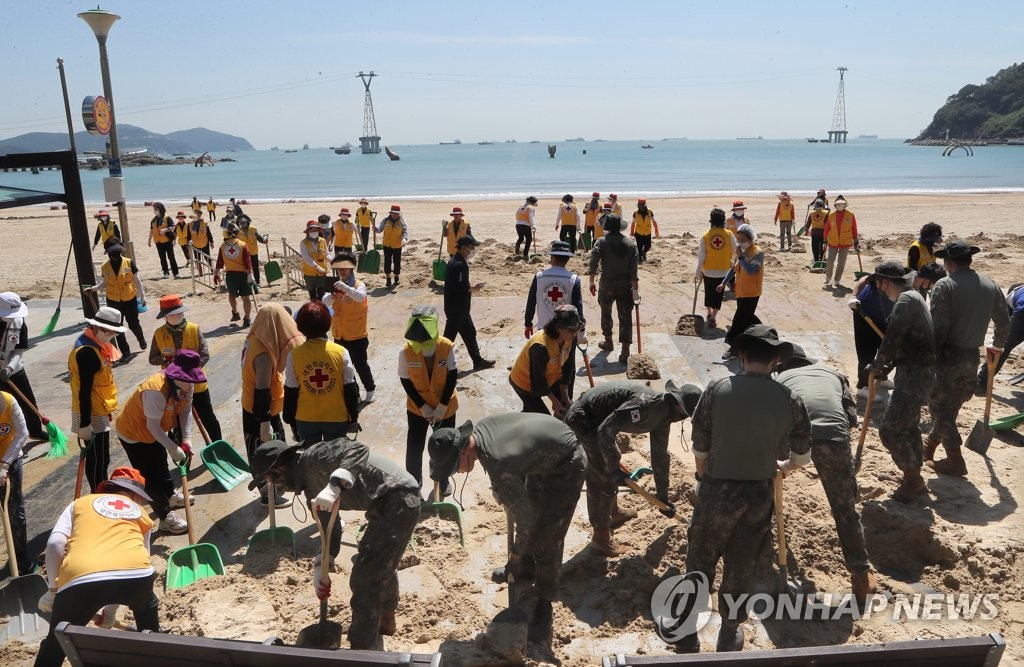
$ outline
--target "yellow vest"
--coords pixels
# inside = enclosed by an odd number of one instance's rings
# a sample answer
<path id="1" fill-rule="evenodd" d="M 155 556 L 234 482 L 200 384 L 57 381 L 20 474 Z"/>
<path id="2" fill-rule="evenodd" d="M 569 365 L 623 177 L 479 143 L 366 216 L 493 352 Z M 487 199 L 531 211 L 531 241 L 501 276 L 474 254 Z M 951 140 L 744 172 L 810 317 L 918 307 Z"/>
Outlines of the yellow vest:
<path id="1" fill-rule="evenodd" d="M 780 222 L 789 221 L 793 221 L 795 218 L 795 209 L 791 200 L 783 201 L 781 199 L 777 207 L 778 219 Z"/>
<path id="2" fill-rule="evenodd" d="M 355 218 L 359 226 L 363 228 L 368 228 L 372 226 L 373 222 L 373 212 L 367 207 L 361 207 L 356 210 Z"/>
<path id="3" fill-rule="evenodd" d="M 344 360 L 347 353 L 343 347 L 323 339 L 308 340 L 292 350 L 292 361 L 299 389 L 296 419 L 305 422 L 350 422 L 344 398 L 343 382 Z"/>
<path id="4" fill-rule="evenodd" d="M 917 270 L 926 264 L 935 262 L 936 258 L 928 246 L 916 239 L 911 245 L 912 248 L 915 247 L 919 249 L 919 257 L 917 265 L 909 268 Z"/>
<path id="5" fill-rule="evenodd" d="M 241 403 L 244 410 L 251 413 L 254 405 L 254 393 L 256 389 L 256 378 L 253 361 L 260 355 L 266 353 L 270 357 L 272 368 L 271 380 L 269 389 L 271 398 L 269 414 L 273 416 L 280 414 L 283 408 L 284 387 L 283 382 L 283 374 L 276 371 L 278 361 L 258 338 L 250 336 L 244 344 L 242 352 L 242 386 Z"/>
<path id="6" fill-rule="evenodd" d="M 829 213 L 827 222 L 828 230 L 826 240 L 829 246 L 834 247 L 849 247 L 853 245 L 853 226 L 855 218 L 852 212 L 845 210 L 843 211 L 834 211 Z"/>
<path id="7" fill-rule="evenodd" d="M 0 391 L 0 400 L 3 404 L 0 410 L 0 459 L 4 456 L 13 442 L 15 437 L 13 414 L 13 403 L 14 399 L 10 393 Z"/>
<path id="8" fill-rule="evenodd" d="M 191 207 L 193 211 L 198 213 L 201 209 L 201 205 L 198 201 L 198 200 L 194 198 L 193 202 L 191 203 Z"/>
<path id="9" fill-rule="evenodd" d="M 571 202 L 560 205 L 559 221 L 562 226 L 570 226 L 575 227 L 577 224 L 577 217 L 578 209 L 575 203 Z"/>
<path id="10" fill-rule="evenodd" d="M 152 529 L 154 524 L 145 510 L 128 497 L 117 494 L 88 494 L 74 501 L 72 505 L 72 527 L 65 554 L 57 576 L 57 587 L 61 589 L 78 578 L 102 572 L 133 570 L 148 570 L 151 566 L 150 557 L 145 544 L 144 533 Z"/>
<path id="11" fill-rule="evenodd" d="M 308 238 L 304 238 L 301 243 L 309 255 L 317 265 L 326 271 L 327 265 L 327 248 L 326 241 L 322 238 L 318 238 L 315 243 Z M 321 275 L 304 261 L 302 261 L 303 276 L 316 276 Z"/>
<path id="12" fill-rule="evenodd" d="M 114 230 L 116 223 L 111 219 L 105 223 L 100 221 L 97 226 L 100 236 L 100 242 L 105 243 L 110 238 L 114 236 Z"/>
<path id="13" fill-rule="evenodd" d="M 244 263 L 243 254 L 244 246 L 239 243 L 236 239 L 226 239 L 220 247 L 220 254 L 223 259 L 224 268 L 226 272 L 236 272 L 247 273 L 248 269 Z"/>
<path id="14" fill-rule="evenodd" d="M 99 350 L 89 344 L 73 348 L 68 363 L 72 401 L 72 412 L 81 414 L 81 407 L 79 403 L 79 392 L 81 385 L 80 371 L 78 367 L 77 356 L 78 351 L 84 347 L 92 349 L 99 359 L 101 364 L 101 371 L 94 376 L 90 398 L 90 409 L 92 416 L 112 415 L 116 409 L 118 404 L 117 389 L 111 367 Z"/>
<path id="15" fill-rule="evenodd" d="M 258 233 L 255 227 L 250 224 L 247 230 L 240 230 L 237 238 L 244 243 L 251 256 L 256 257 L 259 253 L 259 242 L 257 236 Z"/>
<path id="16" fill-rule="evenodd" d="M 810 229 L 815 230 L 824 230 L 826 220 L 828 216 L 828 211 L 822 209 L 810 212 Z"/>
<path id="17" fill-rule="evenodd" d="M 351 221 L 344 221 L 340 218 L 334 222 L 334 246 L 352 248 L 354 245 L 354 235 L 355 227 Z"/>
<path id="18" fill-rule="evenodd" d="M 175 224 L 169 216 L 165 216 L 164 218 L 154 217 L 151 222 L 151 228 L 150 235 L 154 243 L 164 243 L 171 240 L 160 230 L 167 227 L 173 227 Z"/>
<path id="19" fill-rule="evenodd" d="M 108 300 L 120 302 L 132 301 L 136 298 L 137 294 L 133 279 L 131 258 L 122 257 L 120 270 L 116 275 L 109 260 L 102 265 L 101 272 L 106 284 L 105 289 Z"/>
<path id="20" fill-rule="evenodd" d="M 192 243 L 194 247 L 199 249 L 206 248 L 209 244 L 209 237 L 207 224 L 203 221 L 199 221 L 198 231 L 192 232 Z M 190 224 L 190 230 L 191 228 L 191 222 Z"/>
<path id="21" fill-rule="evenodd" d="M 215 211 L 216 209 L 216 205 L 215 201 L 209 200 L 206 205 L 208 211 Z"/>
<path id="22" fill-rule="evenodd" d="M 652 233 L 652 220 L 654 219 L 653 212 L 648 209 L 647 214 L 643 215 L 638 211 L 634 212 L 633 216 L 634 230 L 635 235 L 650 236 Z"/>
<path id="23" fill-rule="evenodd" d="M 180 223 L 176 223 L 175 228 L 176 241 L 181 246 L 187 245 L 188 241 L 188 222 L 182 222 Z"/>
<path id="24" fill-rule="evenodd" d="M 157 391 L 165 398 L 165 406 L 160 423 L 161 429 L 166 432 L 178 424 L 178 416 L 187 405 L 185 401 L 168 398 L 164 390 L 165 384 L 172 381 L 167 379 L 162 371 L 155 374 L 140 384 L 125 404 L 115 423 L 117 433 L 121 439 L 136 443 L 151 443 L 155 441 L 147 426 L 147 421 L 144 411 L 142 399 L 142 393 L 146 391 Z"/>
<path id="25" fill-rule="evenodd" d="M 749 274 L 743 270 L 738 261 L 735 264 L 735 294 L 736 298 L 753 297 L 761 295 L 765 268 L 763 263 L 760 271 L 755 274 Z M 748 258 L 760 252 L 760 247 L 753 243 L 746 253 Z"/>
<path id="26" fill-rule="evenodd" d="M 383 232 L 383 238 L 382 242 L 385 247 L 394 249 L 398 249 L 402 248 L 402 224 L 401 219 L 397 220 L 393 220 L 389 217 L 384 221 Z"/>
<path id="27" fill-rule="evenodd" d="M 435 352 L 429 368 L 425 359 L 422 354 L 413 351 L 407 342 L 403 351 L 405 356 L 410 380 L 429 408 L 435 408 L 439 403 L 447 377 L 448 370 L 446 364 L 454 342 L 440 335 L 437 340 Z M 444 418 L 452 417 L 458 409 L 457 390 L 452 395 Z M 407 397 L 407 409 L 414 414 L 423 416 L 421 412 L 412 399 Z"/>
<path id="28" fill-rule="evenodd" d="M 161 367 L 166 368 L 180 349 L 175 349 L 171 332 L 166 324 L 154 331 L 154 338 L 156 346 L 162 357 Z M 200 333 L 198 325 L 191 322 L 186 322 L 182 340 L 182 349 L 191 350 L 199 354 L 200 344 Z M 208 389 L 208 382 L 195 384 L 194 392 L 199 393 Z"/>
<path id="29" fill-rule="evenodd" d="M 732 233 L 726 229 L 717 227 L 707 230 L 701 239 L 704 244 L 705 256 L 702 269 L 725 271 L 731 266 L 733 254 L 732 243 Z"/>
<path id="30" fill-rule="evenodd" d="M 592 228 L 596 226 L 596 221 L 601 211 L 600 208 L 594 209 L 588 207 L 585 211 L 584 216 L 584 220 L 585 228 Z"/>
<path id="31" fill-rule="evenodd" d="M 454 219 L 447 224 L 446 228 L 447 250 L 449 255 L 454 255 L 456 251 L 457 239 L 462 236 L 471 234 L 469 223 L 464 218 L 458 225 L 457 231 Z"/>
<path id="32" fill-rule="evenodd" d="M 529 225 L 530 221 L 530 205 L 524 205 L 517 210 L 515 217 L 516 221 L 523 224 Z"/>
<path id="33" fill-rule="evenodd" d="M 513 383 L 521 389 L 527 392 L 531 391 L 530 364 L 529 353 L 532 346 L 539 343 L 544 345 L 548 353 L 548 360 L 545 370 L 545 382 L 549 388 L 561 378 L 563 364 L 568 359 L 572 338 L 564 344 L 564 348 L 560 348 L 557 339 L 549 337 L 543 330 L 534 335 L 522 349 L 514 365 L 510 376 Z"/>
<path id="34" fill-rule="evenodd" d="M 622 209 L 620 204 L 617 201 L 612 207 L 611 214 L 616 215 L 621 217 L 622 213 Z"/>
<path id="35" fill-rule="evenodd" d="M 331 324 L 332 338 L 350 341 L 362 339 L 368 336 L 367 330 L 368 298 L 360 302 L 350 298 L 342 293 L 332 293 L 333 314 Z M 355 285 L 356 289 L 365 284 L 357 279 Z"/>

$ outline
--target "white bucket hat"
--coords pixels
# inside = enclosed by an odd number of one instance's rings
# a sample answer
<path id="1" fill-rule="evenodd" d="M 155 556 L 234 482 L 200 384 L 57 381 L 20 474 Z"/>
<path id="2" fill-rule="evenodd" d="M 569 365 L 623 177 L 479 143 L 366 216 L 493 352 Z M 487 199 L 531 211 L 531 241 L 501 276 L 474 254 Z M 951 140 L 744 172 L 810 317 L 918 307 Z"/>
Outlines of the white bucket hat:
<path id="1" fill-rule="evenodd" d="M 0 318 L 6 319 L 17 318 L 23 318 L 27 313 L 27 307 L 16 293 L 10 292 L 4 292 L 0 294 Z"/>
<path id="2" fill-rule="evenodd" d="M 99 309 L 94 318 L 85 320 L 88 324 L 119 333 L 125 332 L 126 328 L 123 324 L 123 316 L 121 312 L 114 308 L 106 306 Z"/>

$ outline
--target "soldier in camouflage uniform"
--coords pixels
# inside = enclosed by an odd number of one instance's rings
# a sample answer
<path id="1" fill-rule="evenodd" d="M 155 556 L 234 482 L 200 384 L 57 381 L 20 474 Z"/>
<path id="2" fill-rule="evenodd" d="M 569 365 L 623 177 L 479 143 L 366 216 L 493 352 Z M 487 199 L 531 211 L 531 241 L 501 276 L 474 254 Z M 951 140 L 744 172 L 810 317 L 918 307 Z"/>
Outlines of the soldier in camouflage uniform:
<path id="1" fill-rule="evenodd" d="M 619 341 L 621 345 L 619 361 L 625 364 L 629 356 L 632 337 L 632 320 L 633 304 L 638 300 L 638 253 L 636 245 L 632 238 L 623 236 L 621 232 L 622 221 L 619 215 L 607 215 L 602 218 L 606 235 L 596 241 L 591 251 L 589 268 L 590 284 L 590 294 L 598 296 L 601 313 L 601 330 L 604 338 L 599 344 L 600 349 L 610 352 L 614 349 L 613 334 L 612 305 L 616 308 L 619 326 Z M 600 289 L 595 284 L 595 277 L 598 271 L 601 267 Z"/>
<path id="2" fill-rule="evenodd" d="M 618 433 L 649 433 L 652 465 L 658 498 L 668 505 L 669 466 L 668 441 L 672 422 L 681 421 L 692 414 L 701 395 L 701 388 L 690 383 L 680 388 L 669 380 L 663 393 L 638 382 L 614 381 L 602 384 L 584 393 L 566 412 L 565 423 L 571 427 L 587 455 L 587 502 L 589 518 L 594 530 L 591 546 L 599 553 L 610 558 L 627 553 L 627 548 L 612 542 L 612 529 L 635 517 L 635 510 L 620 510 L 616 500 L 621 454 L 615 442 Z"/>
<path id="3" fill-rule="evenodd" d="M 894 387 L 879 428 L 879 437 L 903 475 L 900 485 L 892 498 L 906 504 L 919 495 L 927 495 L 928 491 L 920 472 L 923 462 L 922 440 L 920 428 L 921 408 L 931 393 L 935 382 L 935 357 L 932 319 L 925 301 L 919 292 L 913 289 L 914 273 L 897 262 L 884 262 L 878 266 L 870 278 L 878 291 L 894 303 L 885 334 L 875 358 L 868 366 L 868 371 L 878 377 L 884 377 L 896 366 Z"/>
<path id="4" fill-rule="evenodd" d="M 369 450 L 366 445 L 347 438 L 339 438 L 300 449 L 301 445 L 290 446 L 280 441 L 270 441 L 259 446 L 250 462 L 255 479 L 274 483 L 277 489 L 304 493 L 308 504 L 345 470 L 352 486 L 341 491 L 338 497 L 340 510 L 364 510 L 368 523 L 359 544 L 350 578 L 352 619 L 348 632 L 351 649 L 372 649 L 380 644 L 380 634 L 393 635 L 396 630 L 395 612 L 399 599 L 397 569 L 418 520 L 421 498 L 417 481 L 399 465 L 382 455 Z M 332 561 L 338 555 L 344 523 L 339 520 L 329 538 L 329 551 Z M 318 597 L 324 598 L 330 594 L 330 581 L 319 582 L 319 568 L 314 565 L 314 582 Z M 330 513 L 320 512 L 321 523 L 326 528 Z"/>
<path id="5" fill-rule="evenodd" d="M 489 477 L 495 498 L 513 516 L 515 527 L 514 543 L 505 566 L 496 571 L 497 578 L 511 575 L 517 580 L 529 577 L 532 561 L 537 601 L 529 628 L 530 640 L 550 641 L 553 601 L 557 596 L 559 571 L 562 561 L 565 537 L 580 495 L 586 472 L 587 457 L 571 429 L 556 417 L 534 413 L 512 413 L 486 417 L 475 423 L 468 421 L 457 429 L 443 428 L 434 431 L 428 445 L 432 480 L 443 481 L 455 472 L 469 472 L 478 460 Z"/>
<path id="6" fill-rule="evenodd" d="M 976 371 L 979 363 L 979 348 L 984 344 L 990 319 L 994 324 L 993 346 L 986 349 L 987 354 L 1000 355 L 1007 339 L 1009 328 L 1009 317 L 1002 291 L 991 280 L 971 269 L 972 257 L 981 250 L 961 240 L 954 240 L 934 254 L 943 260 L 948 276 L 935 283 L 930 295 L 931 309 L 937 358 L 936 381 L 929 403 L 933 424 L 926 444 L 923 459 L 940 474 L 965 476 L 968 471 L 960 450 L 962 439 L 957 429 L 956 419 L 962 405 L 973 395 L 977 385 Z M 940 461 L 933 461 L 935 450 L 941 441 L 948 457 Z"/>
<path id="7" fill-rule="evenodd" d="M 710 585 L 714 580 L 718 561 L 724 557 L 723 579 L 719 591 L 719 612 L 729 610 L 723 594 L 751 593 L 757 559 L 770 534 L 773 504 L 773 480 L 778 469 L 785 475 L 810 461 L 810 421 L 802 399 L 770 377 L 771 370 L 792 355 L 792 345 L 779 340 L 775 330 L 761 323 L 750 327 L 732 341 L 743 369 L 740 374 L 709 383 L 692 418 L 692 443 L 699 485 L 689 532 L 686 571 L 703 573 Z M 744 642 L 740 623 L 747 618 L 743 608 L 736 618 L 723 618 L 717 645 L 717 651 L 740 651 Z M 676 642 L 678 652 L 699 652 L 700 644 L 696 632 Z"/>
<path id="8" fill-rule="evenodd" d="M 793 355 L 776 380 L 802 399 L 811 421 L 811 458 L 827 497 L 835 523 L 846 566 L 851 575 L 851 588 L 860 605 L 865 605 L 867 596 L 878 591 L 874 575 L 871 571 L 862 524 L 856 506 L 858 491 L 853 459 L 850 448 L 850 429 L 858 423 L 856 404 L 845 376 L 810 359 L 799 345 L 793 344 Z"/>

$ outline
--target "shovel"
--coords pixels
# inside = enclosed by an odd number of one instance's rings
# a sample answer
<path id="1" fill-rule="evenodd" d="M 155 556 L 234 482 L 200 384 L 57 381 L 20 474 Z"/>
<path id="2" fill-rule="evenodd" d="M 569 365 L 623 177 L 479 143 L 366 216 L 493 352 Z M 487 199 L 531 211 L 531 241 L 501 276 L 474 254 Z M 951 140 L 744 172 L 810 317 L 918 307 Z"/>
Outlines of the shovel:
<path id="1" fill-rule="evenodd" d="M 640 311 L 640 305 L 642 297 L 638 295 L 634 302 L 634 307 L 636 320 L 637 340 L 637 351 L 639 355 L 643 353 L 641 334 Z"/>
<path id="2" fill-rule="evenodd" d="M 784 477 L 781 471 L 777 471 L 774 481 L 774 508 L 777 537 L 779 580 L 779 593 L 783 595 L 794 595 L 799 593 L 799 586 L 788 579 L 788 561 L 783 504 L 783 481 Z"/>
<path id="3" fill-rule="evenodd" d="M 518 607 L 517 587 L 514 576 L 509 572 L 507 578 L 509 603 L 507 608 L 499 612 L 488 625 L 485 634 L 488 644 L 493 652 L 513 662 L 521 662 L 525 658 L 528 638 L 528 614 Z M 515 527 L 511 512 L 506 508 L 507 534 L 507 550 L 510 557 L 515 539 Z"/>
<path id="4" fill-rule="evenodd" d="M 294 530 L 288 527 L 276 527 L 276 488 L 274 484 L 268 484 L 268 503 L 270 528 L 256 532 L 249 540 L 248 547 L 250 549 L 269 544 L 272 550 L 281 545 L 290 546 L 290 553 L 294 558 L 296 549 Z"/>
<path id="5" fill-rule="evenodd" d="M 189 546 L 178 549 L 171 553 L 167 561 L 166 590 L 183 588 L 199 580 L 224 574 L 224 566 L 218 550 L 213 544 L 203 543 L 195 544 L 194 525 L 188 483 L 188 467 L 190 460 L 186 459 L 179 467 L 188 531 Z"/>
<path id="6" fill-rule="evenodd" d="M 665 516 L 676 520 L 685 525 L 686 521 L 682 516 L 678 514 L 675 505 L 671 503 L 665 503 L 653 495 L 638 483 L 634 477 L 634 473 L 632 472 L 620 461 L 619 467 L 623 476 L 622 483 L 639 495 L 647 502 L 656 508 Z"/>
<path id="7" fill-rule="evenodd" d="M 968 449 L 982 455 L 985 455 L 995 435 L 995 431 L 989 426 L 994 379 L 997 362 L 997 356 L 986 350 L 987 379 L 984 421 L 977 421 L 969 434 L 965 444 Z"/>
<path id="8" fill-rule="evenodd" d="M 859 472 L 861 465 L 864 445 L 873 407 L 878 385 L 875 375 L 872 371 L 868 377 L 868 395 L 857 448 L 854 461 L 855 473 Z"/>
<path id="9" fill-rule="evenodd" d="M 342 627 L 339 623 L 327 620 L 328 608 L 328 599 L 320 600 L 319 622 L 301 629 L 296 640 L 296 645 L 303 647 L 329 649 L 336 649 L 340 647 L 342 635 Z M 337 499 L 332 506 L 330 519 L 325 532 L 315 507 L 312 513 L 317 525 L 321 541 L 321 556 L 320 560 L 321 576 L 321 581 L 326 581 L 329 576 L 330 560 L 328 536 L 332 531 L 338 516 L 339 505 Z"/>
<path id="10" fill-rule="evenodd" d="M 81 495 L 84 474 L 86 451 L 93 445 L 95 435 L 90 438 L 88 445 L 83 446 L 81 439 L 78 439 L 78 444 L 80 453 L 77 471 L 75 490 L 74 499 L 77 500 Z"/>
<path id="11" fill-rule="evenodd" d="M 701 285 L 704 280 L 700 279 L 694 282 L 694 294 L 690 316 L 685 314 L 680 317 L 676 326 L 676 333 L 679 335 L 701 335 L 705 327 L 705 322 L 703 317 L 696 314 L 696 304 Z"/>
<path id="12" fill-rule="evenodd" d="M 0 592 L 0 646 L 15 636 L 22 641 L 31 641 L 45 636 L 48 632 L 49 626 L 47 620 L 38 613 L 37 600 L 48 591 L 48 584 L 45 578 L 37 574 L 31 574 L 20 576 L 16 556 L 8 509 L 10 493 L 10 484 L 4 484 L 5 490 L 3 512 L 3 525 L 8 557 L 8 564 L 12 577 Z"/>
<path id="13" fill-rule="evenodd" d="M 1009 380 L 1009 384 L 1016 386 L 1023 382 L 1024 382 L 1024 372 L 1015 376 Z"/>
<path id="14" fill-rule="evenodd" d="M 242 482 L 251 478 L 251 470 L 248 464 L 230 444 L 223 440 L 219 440 L 211 443 L 207 432 L 193 407 L 193 418 L 204 439 L 205 446 L 200 452 L 200 458 L 216 480 L 225 491 L 229 491 Z"/>
<path id="15" fill-rule="evenodd" d="M 437 258 L 432 263 L 432 277 L 434 281 L 440 282 L 444 282 L 446 273 L 447 263 L 442 260 L 441 257 L 444 247 L 445 231 L 443 226 Z M 455 224 L 453 220 L 451 224 Z"/>
<path id="16" fill-rule="evenodd" d="M 868 272 L 864 272 L 862 262 L 861 255 L 858 247 L 855 246 L 855 252 L 857 257 L 858 263 L 859 271 L 854 272 L 855 279 L 860 279 L 870 274 Z"/>
<path id="17" fill-rule="evenodd" d="M 269 244 L 265 242 L 264 244 L 267 251 L 268 262 L 267 260 L 263 266 L 264 276 L 266 279 L 268 286 L 272 283 L 283 278 L 283 272 L 278 262 L 271 259 L 271 254 L 269 248 Z"/>
<path id="18" fill-rule="evenodd" d="M 581 353 L 583 359 L 589 382 L 591 388 L 596 387 L 588 354 L 588 347 L 589 343 L 585 343 L 581 344 L 577 342 L 576 346 Z"/>
<path id="19" fill-rule="evenodd" d="M 992 430 L 998 432 L 1011 430 L 1024 422 L 1024 412 L 1001 418 L 990 422 L 989 425 Z"/>
<path id="20" fill-rule="evenodd" d="M 432 500 L 429 500 L 421 505 L 421 512 L 433 509 L 436 517 L 439 517 L 440 510 L 445 509 L 452 510 L 454 514 L 459 533 L 460 546 L 465 547 L 464 538 L 464 533 L 461 510 L 458 504 L 448 501 L 444 501 L 440 482 L 435 481 L 433 491 Z"/>

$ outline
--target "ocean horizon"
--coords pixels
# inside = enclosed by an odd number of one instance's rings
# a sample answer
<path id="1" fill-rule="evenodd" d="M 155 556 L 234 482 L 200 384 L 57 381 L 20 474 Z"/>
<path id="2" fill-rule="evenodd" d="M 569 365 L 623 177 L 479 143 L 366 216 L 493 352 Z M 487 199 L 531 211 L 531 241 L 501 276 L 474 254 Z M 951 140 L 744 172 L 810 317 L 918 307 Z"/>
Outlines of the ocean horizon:
<path id="1" fill-rule="evenodd" d="M 221 204 L 232 196 L 256 203 L 292 200 L 299 202 L 369 199 L 376 201 L 403 200 L 518 200 L 527 196 L 558 197 L 567 192 L 585 198 L 591 191 L 614 192 L 624 197 L 672 198 L 714 196 L 765 196 L 788 190 L 798 202 L 824 186 L 831 195 L 944 194 L 1024 192 L 1024 148 L 1012 146 L 975 146 L 973 155 L 942 156 L 942 147 L 911 146 L 898 139 L 854 139 L 846 144 L 809 143 L 804 140 L 697 140 L 673 139 L 641 141 L 559 141 L 555 158 L 548 157 L 547 142 L 529 143 L 390 145 L 402 158 L 391 162 L 385 154 L 361 155 L 356 146 L 350 155 L 337 155 L 329 147 L 293 151 L 269 150 L 216 153 L 212 157 L 236 160 L 200 168 L 187 164 L 124 168 L 128 205 L 157 200 L 169 202 L 190 201 L 195 194 L 204 201 L 211 196 Z M 20 188 L 61 191 L 59 172 L 0 173 L 0 184 Z M 107 170 L 81 170 L 86 203 L 103 204 L 102 180 Z"/>

